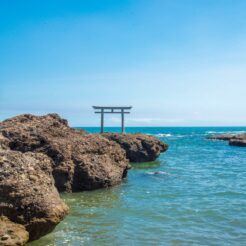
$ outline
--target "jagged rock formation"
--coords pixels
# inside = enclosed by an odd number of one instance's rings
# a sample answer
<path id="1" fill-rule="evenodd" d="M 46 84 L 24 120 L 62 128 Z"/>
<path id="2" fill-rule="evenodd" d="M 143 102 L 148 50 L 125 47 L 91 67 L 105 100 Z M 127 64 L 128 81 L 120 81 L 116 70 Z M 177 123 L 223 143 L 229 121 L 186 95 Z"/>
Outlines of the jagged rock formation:
<path id="1" fill-rule="evenodd" d="M 233 146 L 246 147 L 246 134 L 240 134 L 236 135 L 230 134 L 224 134 L 226 135 L 221 135 L 209 136 L 208 139 L 221 140 L 229 141 L 229 145 Z"/>
<path id="2" fill-rule="evenodd" d="M 36 239 L 44 235 L 53 230 L 56 225 L 68 214 L 68 208 L 60 198 L 57 190 L 54 185 L 54 181 L 52 175 L 52 165 L 50 160 L 47 156 L 40 153 L 22 153 L 17 151 L 5 150 L 0 150 L 0 215 L 4 215 L 13 222 L 24 225 L 30 236 L 30 240 Z"/>
<path id="3" fill-rule="evenodd" d="M 34 240 L 50 232 L 68 213 L 68 208 L 60 198 L 57 190 L 70 192 L 75 191 L 90 190 L 98 188 L 107 187 L 120 183 L 127 173 L 129 161 L 134 162 L 143 162 L 155 160 L 161 152 L 166 151 L 168 146 L 154 137 L 141 134 L 88 134 L 84 131 L 70 128 L 66 120 L 62 119 L 56 114 L 50 114 L 43 116 L 37 116 L 25 114 L 0 122 L 0 216 L 5 215 L 0 220 L 0 245 L 22 245 L 28 240 Z M 10 225 L 14 229 L 9 229 Z"/>
<path id="4" fill-rule="evenodd" d="M 56 186 L 59 191 L 73 191 L 90 190 L 114 185 L 120 183 L 123 177 L 125 177 L 127 172 L 128 162 L 125 156 L 125 152 L 115 143 L 106 139 L 99 135 L 87 134 L 83 131 L 70 128 L 66 120 L 62 119 L 56 114 L 50 114 L 43 116 L 36 116 L 27 114 L 15 117 L 0 123 L 1 131 L 4 137 L 9 140 L 9 145 L 12 150 L 17 150 L 23 152 L 31 151 L 37 153 L 43 153 L 52 159 L 52 168 Z"/>
<path id="5" fill-rule="evenodd" d="M 25 245 L 29 238 L 29 234 L 26 230 L 24 226 L 22 225 L 11 222 L 8 218 L 4 216 L 0 216 L 0 246 L 14 246 L 18 245 L 20 246 Z"/>
<path id="6" fill-rule="evenodd" d="M 153 161 L 159 156 L 161 152 L 165 152 L 168 148 L 168 145 L 164 143 L 158 139 L 152 136 L 138 133 L 139 134 L 122 134 L 108 133 L 104 133 L 103 136 L 111 141 L 113 141 L 119 144 L 126 152 L 126 156 L 130 161 L 131 162 L 148 162 Z"/>

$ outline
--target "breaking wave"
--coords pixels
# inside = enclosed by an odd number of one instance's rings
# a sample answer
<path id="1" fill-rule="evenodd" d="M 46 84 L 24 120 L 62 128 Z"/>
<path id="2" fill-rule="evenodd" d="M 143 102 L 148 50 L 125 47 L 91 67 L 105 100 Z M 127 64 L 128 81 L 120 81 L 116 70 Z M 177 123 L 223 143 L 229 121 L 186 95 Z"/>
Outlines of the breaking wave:
<path id="1" fill-rule="evenodd" d="M 161 134 L 157 134 L 154 136 L 161 137 L 170 137 L 174 135 L 167 133 L 168 134 L 159 133 Z"/>

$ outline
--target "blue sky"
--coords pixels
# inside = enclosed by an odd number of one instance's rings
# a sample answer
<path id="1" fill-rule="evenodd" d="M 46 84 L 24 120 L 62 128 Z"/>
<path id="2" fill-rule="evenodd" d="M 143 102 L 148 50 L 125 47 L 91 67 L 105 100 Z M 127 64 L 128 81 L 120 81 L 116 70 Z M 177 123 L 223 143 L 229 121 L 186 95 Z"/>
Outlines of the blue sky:
<path id="1" fill-rule="evenodd" d="M 22 113 L 45 114 L 51 112 L 56 112 L 68 119 L 72 126 L 98 126 L 99 117 L 93 113 L 91 105 L 133 105 L 132 113 L 127 116 L 126 124 L 130 126 L 189 126 L 246 125 L 246 0 L 82 0 L 78 1 L 50 0 L 35 1 L 31 0 L 15 1 L 1 0 L 0 5 L 0 120 Z M 119 118 L 114 115 L 107 115 L 106 125 L 119 125 Z"/>

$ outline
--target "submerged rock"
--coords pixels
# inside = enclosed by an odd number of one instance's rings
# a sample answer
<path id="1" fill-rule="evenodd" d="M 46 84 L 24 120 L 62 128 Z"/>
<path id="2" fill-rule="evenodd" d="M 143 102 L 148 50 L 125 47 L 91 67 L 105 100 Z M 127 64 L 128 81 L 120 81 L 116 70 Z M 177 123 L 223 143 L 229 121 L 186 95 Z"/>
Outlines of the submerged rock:
<path id="1" fill-rule="evenodd" d="M 241 138 L 242 137 L 233 138 L 229 140 L 229 145 L 234 146 L 242 147 L 246 147 L 246 134 L 245 137 Z"/>
<path id="2" fill-rule="evenodd" d="M 158 139 L 150 135 L 140 134 L 141 133 L 133 134 L 123 134 L 107 133 L 103 133 L 102 135 L 111 141 L 113 141 L 120 145 L 122 149 L 124 149 L 126 153 L 126 157 L 128 158 L 130 162 L 148 162 L 153 161 L 159 156 L 161 152 L 165 152 L 168 148 L 168 145 L 164 143 Z"/>
<path id="3" fill-rule="evenodd" d="M 45 155 L 38 153 L 22 153 L 17 151 L 5 150 L 0 150 L 0 214 L 5 216 L 10 220 L 15 223 L 23 225 L 29 233 L 30 240 L 37 239 L 53 230 L 56 225 L 68 214 L 68 208 L 60 198 L 57 190 L 54 185 L 54 181 L 52 175 L 52 165 L 50 159 Z"/>
<path id="4" fill-rule="evenodd" d="M 221 140 L 228 141 L 236 135 L 230 134 L 226 134 L 224 135 L 215 135 L 209 136 L 206 138 L 213 140 Z"/>
<path id="5" fill-rule="evenodd" d="M 29 238 L 29 233 L 28 233 L 23 225 L 18 224 L 11 222 L 8 218 L 4 216 L 0 216 L 0 246 L 14 246 L 18 245 L 21 246 L 26 244 Z"/>
<path id="6" fill-rule="evenodd" d="M 229 145 L 233 146 L 246 147 L 246 133 L 244 134 L 236 134 L 238 135 L 233 134 L 217 135 L 213 136 L 209 136 L 208 139 L 221 140 L 229 141 Z"/>
<path id="7" fill-rule="evenodd" d="M 31 151 L 37 153 L 43 153 L 52 159 L 52 168 L 56 186 L 59 191 L 75 191 L 90 190 L 114 185 L 120 183 L 126 175 L 128 166 L 128 161 L 125 156 L 125 152 L 121 149 L 119 145 L 99 135 L 87 134 L 82 130 L 77 130 L 69 127 L 67 121 L 61 118 L 56 114 L 50 114 L 43 116 L 37 116 L 25 114 L 3 121 L 0 125 L 3 136 L 7 138 L 11 149 L 23 152 Z"/>

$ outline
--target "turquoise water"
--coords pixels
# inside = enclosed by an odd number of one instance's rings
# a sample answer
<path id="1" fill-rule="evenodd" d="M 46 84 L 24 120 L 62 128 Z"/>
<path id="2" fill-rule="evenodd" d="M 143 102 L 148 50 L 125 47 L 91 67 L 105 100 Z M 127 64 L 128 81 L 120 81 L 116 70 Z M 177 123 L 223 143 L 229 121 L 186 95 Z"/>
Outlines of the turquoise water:
<path id="1" fill-rule="evenodd" d="M 36 246 L 47 245 L 128 245 L 246 245 L 246 148 L 242 148 L 229 146 L 227 142 L 206 140 L 206 135 L 213 133 L 222 133 L 246 131 L 246 128 L 128 128 L 127 132 L 140 132 L 155 135 L 170 145 L 169 150 L 161 155 L 158 160 L 152 163 L 134 164 L 127 177 L 121 185 L 108 189 L 70 194 L 63 194 L 62 197 L 71 209 L 71 213 L 62 223 L 58 225 L 54 232 L 28 245 Z M 98 128 L 86 128 L 91 132 L 98 131 Z M 160 174 L 155 174 L 158 170 Z"/>

